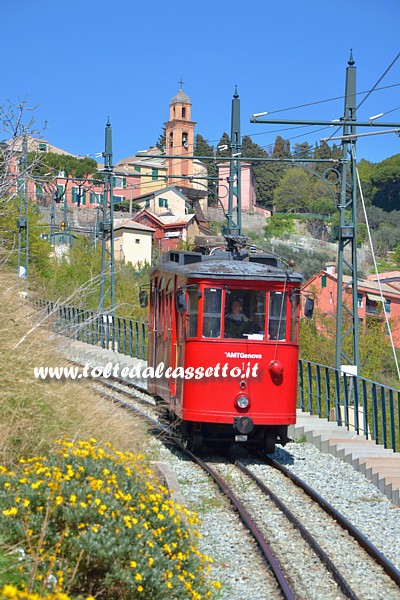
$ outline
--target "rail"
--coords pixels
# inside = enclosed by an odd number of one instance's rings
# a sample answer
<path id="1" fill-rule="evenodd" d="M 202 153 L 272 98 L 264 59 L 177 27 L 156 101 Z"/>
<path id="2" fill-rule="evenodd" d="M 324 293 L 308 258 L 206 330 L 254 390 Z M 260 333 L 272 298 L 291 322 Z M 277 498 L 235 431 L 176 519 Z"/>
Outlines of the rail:
<path id="1" fill-rule="evenodd" d="M 298 406 L 302 410 L 337 423 L 382 445 L 395 451 L 400 449 L 400 390 L 363 378 L 340 373 L 336 368 L 300 359 L 299 364 L 299 391 Z M 147 360 L 147 323 L 140 322 L 106 313 L 101 313 L 36 298 L 31 300 L 36 308 L 42 311 L 52 319 L 56 332 L 86 343 L 141 359 Z"/>

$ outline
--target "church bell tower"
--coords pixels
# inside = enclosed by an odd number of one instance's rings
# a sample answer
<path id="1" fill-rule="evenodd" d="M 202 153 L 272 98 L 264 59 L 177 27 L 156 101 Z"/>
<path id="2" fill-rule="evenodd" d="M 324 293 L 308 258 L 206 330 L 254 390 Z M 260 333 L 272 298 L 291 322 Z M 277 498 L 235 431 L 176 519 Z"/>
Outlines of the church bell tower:
<path id="1" fill-rule="evenodd" d="M 168 171 L 168 185 L 192 187 L 192 182 L 187 179 L 179 179 L 179 176 L 184 176 L 193 177 L 194 132 L 195 122 L 191 121 L 191 102 L 189 96 L 184 93 L 181 87 L 179 92 L 170 100 L 170 120 L 165 124 L 166 130 L 166 156 L 171 157 L 178 156 L 183 158 L 167 159 Z"/>

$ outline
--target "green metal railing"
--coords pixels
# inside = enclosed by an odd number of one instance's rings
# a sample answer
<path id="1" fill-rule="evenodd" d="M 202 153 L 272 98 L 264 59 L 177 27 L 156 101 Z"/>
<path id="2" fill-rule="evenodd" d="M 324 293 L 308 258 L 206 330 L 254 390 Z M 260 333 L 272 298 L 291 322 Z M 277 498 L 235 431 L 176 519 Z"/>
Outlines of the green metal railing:
<path id="1" fill-rule="evenodd" d="M 43 311 L 51 321 L 57 333 L 92 345 L 111 350 L 142 359 L 147 359 L 147 323 L 139 322 L 126 318 L 116 316 L 103 312 L 96 312 L 35 298 L 31 301 L 37 309 Z"/>
<path id="2" fill-rule="evenodd" d="M 299 359 L 299 409 L 337 423 L 395 451 L 400 448 L 400 391 L 365 378 L 342 374 L 335 368 Z M 147 360 L 147 323 L 139 322 L 130 319 L 59 304 L 40 299 L 32 299 L 34 306 L 45 313 L 51 321 L 57 333 L 64 335 L 83 342 L 141 359 Z"/>
<path id="3" fill-rule="evenodd" d="M 368 379 L 340 373 L 336 368 L 326 366 L 303 360 L 299 360 L 299 406 L 302 411 L 306 411 L 335 422 L 382 445 L 395 451 L 400 448 L 400 390 L 395 389 Z"/>

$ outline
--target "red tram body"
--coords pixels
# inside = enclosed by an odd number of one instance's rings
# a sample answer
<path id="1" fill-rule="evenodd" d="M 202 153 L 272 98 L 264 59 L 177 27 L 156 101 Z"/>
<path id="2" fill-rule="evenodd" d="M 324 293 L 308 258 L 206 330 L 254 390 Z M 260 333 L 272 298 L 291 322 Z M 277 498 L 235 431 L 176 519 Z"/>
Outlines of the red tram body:
<path id="1" fill-rule="evenodd" d="M 193 450 L 199 450 L 204 440 L 213 441 L 221 445 L 235 442 L 248 442 L 272 453 L 276 442 L 287 443 L 287 426 L 295 423 L 297 386 L 300 287 L 302 278 L 300 274 L 287 271 L 273 256 L 265 254 L 235 254 L 228 252 L 218 252 L 212 255 L 181 251 L 170 251 L 162 256 L 161 261 L 151 272 L 149 334 L 149 365 L 156 373 L 149 383 L 148 391 L 165 402 L 171 416 L 178 424 L 182 436 Z"/>

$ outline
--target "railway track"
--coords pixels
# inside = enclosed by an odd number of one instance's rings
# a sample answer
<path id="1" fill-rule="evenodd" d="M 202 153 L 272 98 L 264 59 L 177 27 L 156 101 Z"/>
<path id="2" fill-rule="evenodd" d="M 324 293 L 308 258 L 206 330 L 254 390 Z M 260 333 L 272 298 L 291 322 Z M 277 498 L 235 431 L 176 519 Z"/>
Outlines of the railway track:
<path id="1" fill-rule="evenodd" d="M 349 598 L 393 599 L 400 598 L 400 581 L 399 572 L 369 541 L 328 503 L 283 466 L 268 457 L 263 457 L 261 466 L 250 459 L 251 470 L 242 462 L 227 462 L 225 457 L 219 463 L 214 459 L 206 461 L 186 450 L 169 429 L 159 421 L 155 402 L 142 392 L 132 392 L 134 385 L 121 381 L 107 381 L 100 382 L 110 390 L 106 394 L 113 400 L 151 420 L 152 426 L 158 428 L 162 436 L 173 442 L 194 461 L 209 474 L 237 511 L 242 521 L 249 530 L 275 579 L 281 597 L 286 598 L 328 599 Z M 281 489 L 278 494 L 267 483 L 266 470 L 276 473 L 272 478 L 272 485 Z M 278 592 L 271 587 L 271 597 L 279 597 Z M 296 490 L 296 494 L 287 491 L 287 485 Z M 277 484 L 279 478 L 286 481 L 285 485 Z M 291 497 L 290 508 L 286 505 L 287 497 Z M 313 520 L 317 527 L 309 527 Z M 142 410 L 144 403 L 147 411 Z M 310 586 L 310 578 L 314 583 Z"/>

